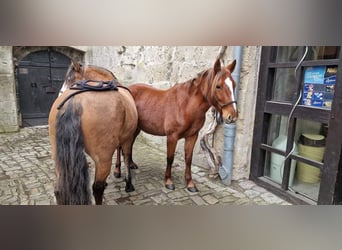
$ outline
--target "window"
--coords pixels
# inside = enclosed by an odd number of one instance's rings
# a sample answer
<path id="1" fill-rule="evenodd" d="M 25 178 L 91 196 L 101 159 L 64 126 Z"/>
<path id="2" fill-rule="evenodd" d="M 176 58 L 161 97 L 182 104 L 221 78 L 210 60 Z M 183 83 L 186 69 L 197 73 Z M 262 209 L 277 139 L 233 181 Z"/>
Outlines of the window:
<path id="1" fill-rule="evenodd" d="M 341 119 L 336 119 L 336 116 L 341 116 L 341 79 L 342 55 L 340 47 L 334 46 L 283 46 L 281 47 L 263 47 L 262 51 L 256 112 L 255 127 L 254 131 L 250 178 L 263 186 L 295 203 L 314 204 L 333 204 L 339 202 L 337 197 L 341 197 L 340 182 L 341 134 L 342 128 Z"/>

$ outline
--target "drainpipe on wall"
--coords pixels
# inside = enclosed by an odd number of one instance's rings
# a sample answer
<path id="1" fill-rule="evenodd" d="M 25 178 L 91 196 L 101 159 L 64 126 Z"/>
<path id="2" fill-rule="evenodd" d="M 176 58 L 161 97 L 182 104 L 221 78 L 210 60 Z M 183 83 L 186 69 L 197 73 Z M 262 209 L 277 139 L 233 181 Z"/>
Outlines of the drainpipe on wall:
<path id="1" fill-rule="evenodd" d="M 219 169 L 219 174 L 223 184 L 227 185 L 231 184 L 234 149 L 234 145 L 236 130 L 236 123 L 230 124 L 224 124 L 224 139 L 223 160 L 222 165 Z M 233 79 L 236 83 L 235 94 L 235 100 L 238 100 L 238 93 L 240 78 L 241 67 L 242 57 L 242 46 L 234 46 L 233 54 L 233 58 L 236 59 L 236 67 L 232 74 Z"/>

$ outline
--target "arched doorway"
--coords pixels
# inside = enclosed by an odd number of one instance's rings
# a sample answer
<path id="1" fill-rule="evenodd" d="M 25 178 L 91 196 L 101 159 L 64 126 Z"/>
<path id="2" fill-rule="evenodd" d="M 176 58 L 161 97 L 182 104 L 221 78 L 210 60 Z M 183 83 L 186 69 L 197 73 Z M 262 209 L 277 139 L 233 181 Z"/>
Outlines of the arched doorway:
<path id="1" fill-rule="evenodd" d="M 49 48 L 49 49 L 33 52 L 24 57 L 18 64 L 17 71 L 19 102 L 19 106 L 22 119 L 22 126 L 26 127 L 29 126 L 43 125 L 47 124 L 49 111 L 54 101 L 57 97 L 60 89 L 63 83 L 66 72 L 71 62 L 70 58 L 61 53 L 60 53 Z"/>

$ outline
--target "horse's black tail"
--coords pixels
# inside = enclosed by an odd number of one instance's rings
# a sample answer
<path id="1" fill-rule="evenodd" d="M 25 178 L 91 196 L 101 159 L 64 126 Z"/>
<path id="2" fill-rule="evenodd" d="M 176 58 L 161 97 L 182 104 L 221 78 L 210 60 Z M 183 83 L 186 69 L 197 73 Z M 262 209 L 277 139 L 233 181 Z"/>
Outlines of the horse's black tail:
<path id="1" fill-rule="evenodd" d="M 84 152 L 84 145 L 83 136 L 81 128 L 81 120 L 82 108 L 78 103 L 73 104 L 73 99 L 71 99 L 64 113 L 59 110 L 56 121 L 56 164 L 59 175 L 56 197 L 58 204 L 81 205 L 91 204 L 90 195 L 88 165 Z"/>

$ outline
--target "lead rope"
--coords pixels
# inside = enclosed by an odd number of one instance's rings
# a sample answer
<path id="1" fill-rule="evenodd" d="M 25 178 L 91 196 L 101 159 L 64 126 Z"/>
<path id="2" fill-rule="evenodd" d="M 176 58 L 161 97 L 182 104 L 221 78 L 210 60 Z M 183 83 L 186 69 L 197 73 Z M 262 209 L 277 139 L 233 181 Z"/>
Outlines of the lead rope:
<path id="1" fill-rule="evenodd" d="M 292 108 L 288 118 L 288 127 L 290 122 L 289 122 L 293 115 L 294 111 L 298 105 L 302 97 L 302 88 L 300 88 L 299 95 L 299 96 L 296 102 Z M 306 46 L 305 51 L 303 56 L 297 65 L 295 69 L 295 79 L 297 79 L 297 73 L 300 66 L 304 60 L 308 52 L 308 46 Z M 291 151 L 287 154 L 284 160 L 285 161 L 289 158 L 292 153 L 294 152 L 295 146 L 292 146 L 292 147 Z"/>
<path id="2" fill-rule="evenodd" d="M 213 146 L 214 135 L 218 124 L 222 124 L 223 120 L 219 112 L 217 112 L 215 108 L 211 108 L 211 117 L 212 119 L 208 126 L 207 130 L 204 133 L 200 140 L 200 144 L 201 148 L 206 156 L 209 167 L 209 177 L 214 179 L 218 177 L 219 175 L 218 173 L 219 169 L 222 165 L 222 161 L 221 157 L 216 151 Z M 228 46 L 221 46 L 217 58 L 222 59 L 226 51 L 227 47 Z M 209 142 L 209 137 L 212 136 L 212 147 Z M 231 103 L 230 103 L 226 105 L 233 104 Z"/>
<path id="3" fill-rule="evenodd" d="M 285 162 L 293 153 L 295 149 L 295 143 L 294 145 L 293 143 L 292 148 L 288 154 L 287 154 L 283 160 L 280 168 L 279 168 L 281 179 L 283 179 L 283 170 Z M 300 88 L 298 99 L 296 101 L 290 112 L 288 119 L 288 123 L 287 125 L 289 126 L 290 122 L 289 122 L 293 115 L 294 111 L 298 105 L 302 97 L 302 88 Z M 308 45 L 307 47 L 306 45 L 304 54 L 301 59 L 296 66 L 295 69 L 294 76 L 295 74 L 295 79 L 297 79 L 297 73 L 299 68 L 303 62 L 308 52 Z M 288 185 L 288 189 L 294 192 L 296 192 L 289 186 Z M 290 169 L 291 171 L 291 167 L 290 165 Z M 287 128 L 289 129 L 289 127 Z"/>

